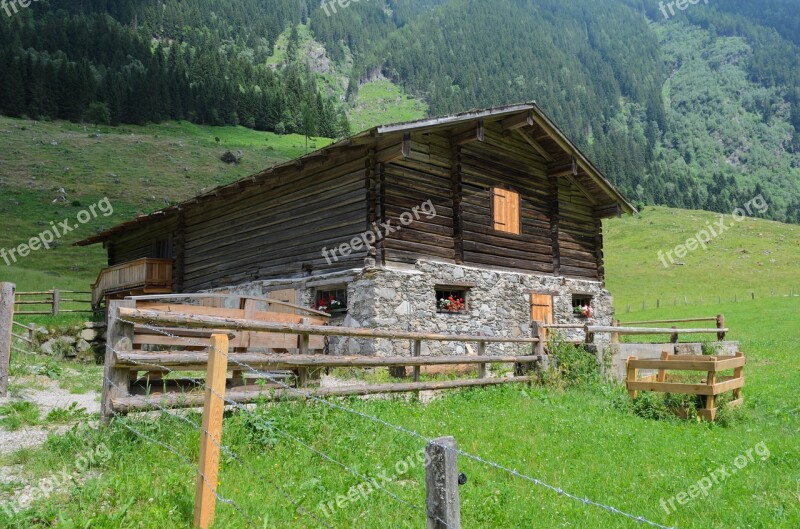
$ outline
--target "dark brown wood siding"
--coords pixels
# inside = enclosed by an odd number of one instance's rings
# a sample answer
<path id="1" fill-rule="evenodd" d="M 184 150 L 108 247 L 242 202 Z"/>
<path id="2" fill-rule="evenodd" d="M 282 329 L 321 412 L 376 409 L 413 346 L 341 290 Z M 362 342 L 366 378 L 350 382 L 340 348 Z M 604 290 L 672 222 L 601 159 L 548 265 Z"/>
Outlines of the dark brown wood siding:
<path id="1" fill-rule="evenodd" d="M 184 290 L 189 291 L 241 283 L 248 281 L 297 275 L 310 271 L 346 269 L 362 265 L 367 253 L 365 247 L 345 257 L 337 254 L 328 261 L 322 254 L 323 249 L 331 250 L 363 233 L 366 228 L 367 195 L 365 187 L 365 158 L 357 158 L 338 166 L 286 179 L 276 185 L 266 184 L 212 203 L 202 208 L 193 208 L 186 211 Z"/>
<path id="2" fill-rule="evenodd" d="M 449 136 L 440 134 L 422 134 L 414 136 L 408 156 L 383 166 L 384 218 L 391 221 L 393 226 L 400 226 L 400 216 L 430 200 L 435 209 L 436 216 L 430 219 L 424 214 L 400 230 L 388 236 L 384 242 L 385 262 L 413 263 L 420 258 L 433 258 L 451 260 L 455 259 L 453 220 L 453 201 L 451 185 L 451 153 Z"/>
<path id="3" fill-rule="evenodd" d="M 109 255 L 109 265 L 112 266 L 148 257 L 157 257 L 155 244 L 158 239 L 165 240 L 173 237 L 173 249 L 177 231 L 177 214 L 159 221 L 155 221 L 144 227 L 131 228 L 130 230 L 123 232 L 110 242 Z"/>

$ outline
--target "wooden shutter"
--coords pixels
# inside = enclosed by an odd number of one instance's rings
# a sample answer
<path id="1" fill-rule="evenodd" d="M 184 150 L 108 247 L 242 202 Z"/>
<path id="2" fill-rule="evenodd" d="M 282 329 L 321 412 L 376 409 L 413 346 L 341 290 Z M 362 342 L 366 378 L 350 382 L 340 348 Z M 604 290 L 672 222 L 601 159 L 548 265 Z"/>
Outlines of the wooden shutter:
<path id="1" fill-rule="evenodd" d="M 516 192 L 499 188 L 493 188 L 493 213 L 494 229 L 500 231 L 516 234 L 520 234 L 520 195 Z"/>
<path id="2" fill-rule="evenodd" d="M 553 299 L 552 295 L 546 294 L 531 294 L 531 320 L 537 322 L 547 324 L 553 324 Z M 544 335 L 547 336 L 547 330 L 545 329 Z"/>

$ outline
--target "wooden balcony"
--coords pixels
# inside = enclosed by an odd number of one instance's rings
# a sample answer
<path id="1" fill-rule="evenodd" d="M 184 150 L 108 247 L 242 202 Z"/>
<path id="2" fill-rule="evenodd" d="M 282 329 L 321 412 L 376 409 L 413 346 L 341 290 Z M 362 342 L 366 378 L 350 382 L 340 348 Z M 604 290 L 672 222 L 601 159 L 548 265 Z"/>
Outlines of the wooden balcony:
<path id="1" fill-rule="evenodd" d="M 125 263 L 102 270 L 96 282 L 92 287 L 92 302 L 95 307 L 99 306 L 106 297 L 121 297 L 129 295 L 172 293 L 172 281 L 173 261 L 169 259 L 145 258 Z"/>

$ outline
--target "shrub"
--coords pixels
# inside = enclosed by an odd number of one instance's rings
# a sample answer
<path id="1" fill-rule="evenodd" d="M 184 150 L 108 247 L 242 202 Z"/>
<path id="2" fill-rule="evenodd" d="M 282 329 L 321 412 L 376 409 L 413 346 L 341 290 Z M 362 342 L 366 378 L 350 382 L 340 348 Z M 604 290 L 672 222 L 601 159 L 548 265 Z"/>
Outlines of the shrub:
<path id="1" fill-rule="evenodd" d="M 602 380 L 601 368 L 595 355 L 588 352 L 583 348 L 567 342 L 553 340 L 549 346 L 551 362 L 549 368 L 542 374 L 543 384 L 552 386 L 562 387 L 589 386 L 599 384 Z"/>

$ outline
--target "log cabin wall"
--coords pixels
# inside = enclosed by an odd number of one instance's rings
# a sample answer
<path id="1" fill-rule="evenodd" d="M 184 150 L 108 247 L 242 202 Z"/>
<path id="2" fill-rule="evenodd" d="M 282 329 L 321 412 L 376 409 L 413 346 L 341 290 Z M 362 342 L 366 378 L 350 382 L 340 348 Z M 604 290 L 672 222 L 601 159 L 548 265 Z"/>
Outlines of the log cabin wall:
<path id="1" fill-rule="evenodd" d="M 145 228 L 139 227 L 133 227 L 119 235 L 110 242 L 106 244 L 109 258 L 109 267 L 147 257 L 171 258 L 171 255 L 158 255 L 158 244 L 160 240 L 168 247 L 174 248 L 177 234 L 178 220 L 178 215 L 174 215 L 152 223 Z"/>
<path id="2" fill-rule="evenodd" d="M 451 178 L 451 151 L 449 134 L 414 134 L 407 156 L 384 165 L 380 171 L 383 184 L 384 219 L 391 219 L 394 226 L 398 225 L 397 219 L 404 213 L 430 200 L 436 209 L 436 216 L 428 220 L 426 215 L 388 236 L 380 245 L 383 260 L 385 264 L 399 263 L 414 264 L 418 259 L 431 257 L 452 261 L 456 258 L 455 249 L 453 212 L 454 201 Z"/>
<path id="3" fill-rule="evenodd" d="M 362 265 L 367 254 L 365 249 L 343 256 L 330 257 L 330 264 L 322 253 L 323 249 L 331 250 L 363 233 L 366 227 L 367 195 L 365 188 L 366 168 L 364 157 L 360 156 L 340 164 L 306 172 L 287 178 L 275 177 L 262 185 L 201 208 L 192 208 L 186 211 L 184 290 L 195 291 L 278 277 L 300 276 L 311 272 L 340 270 Z"/>

